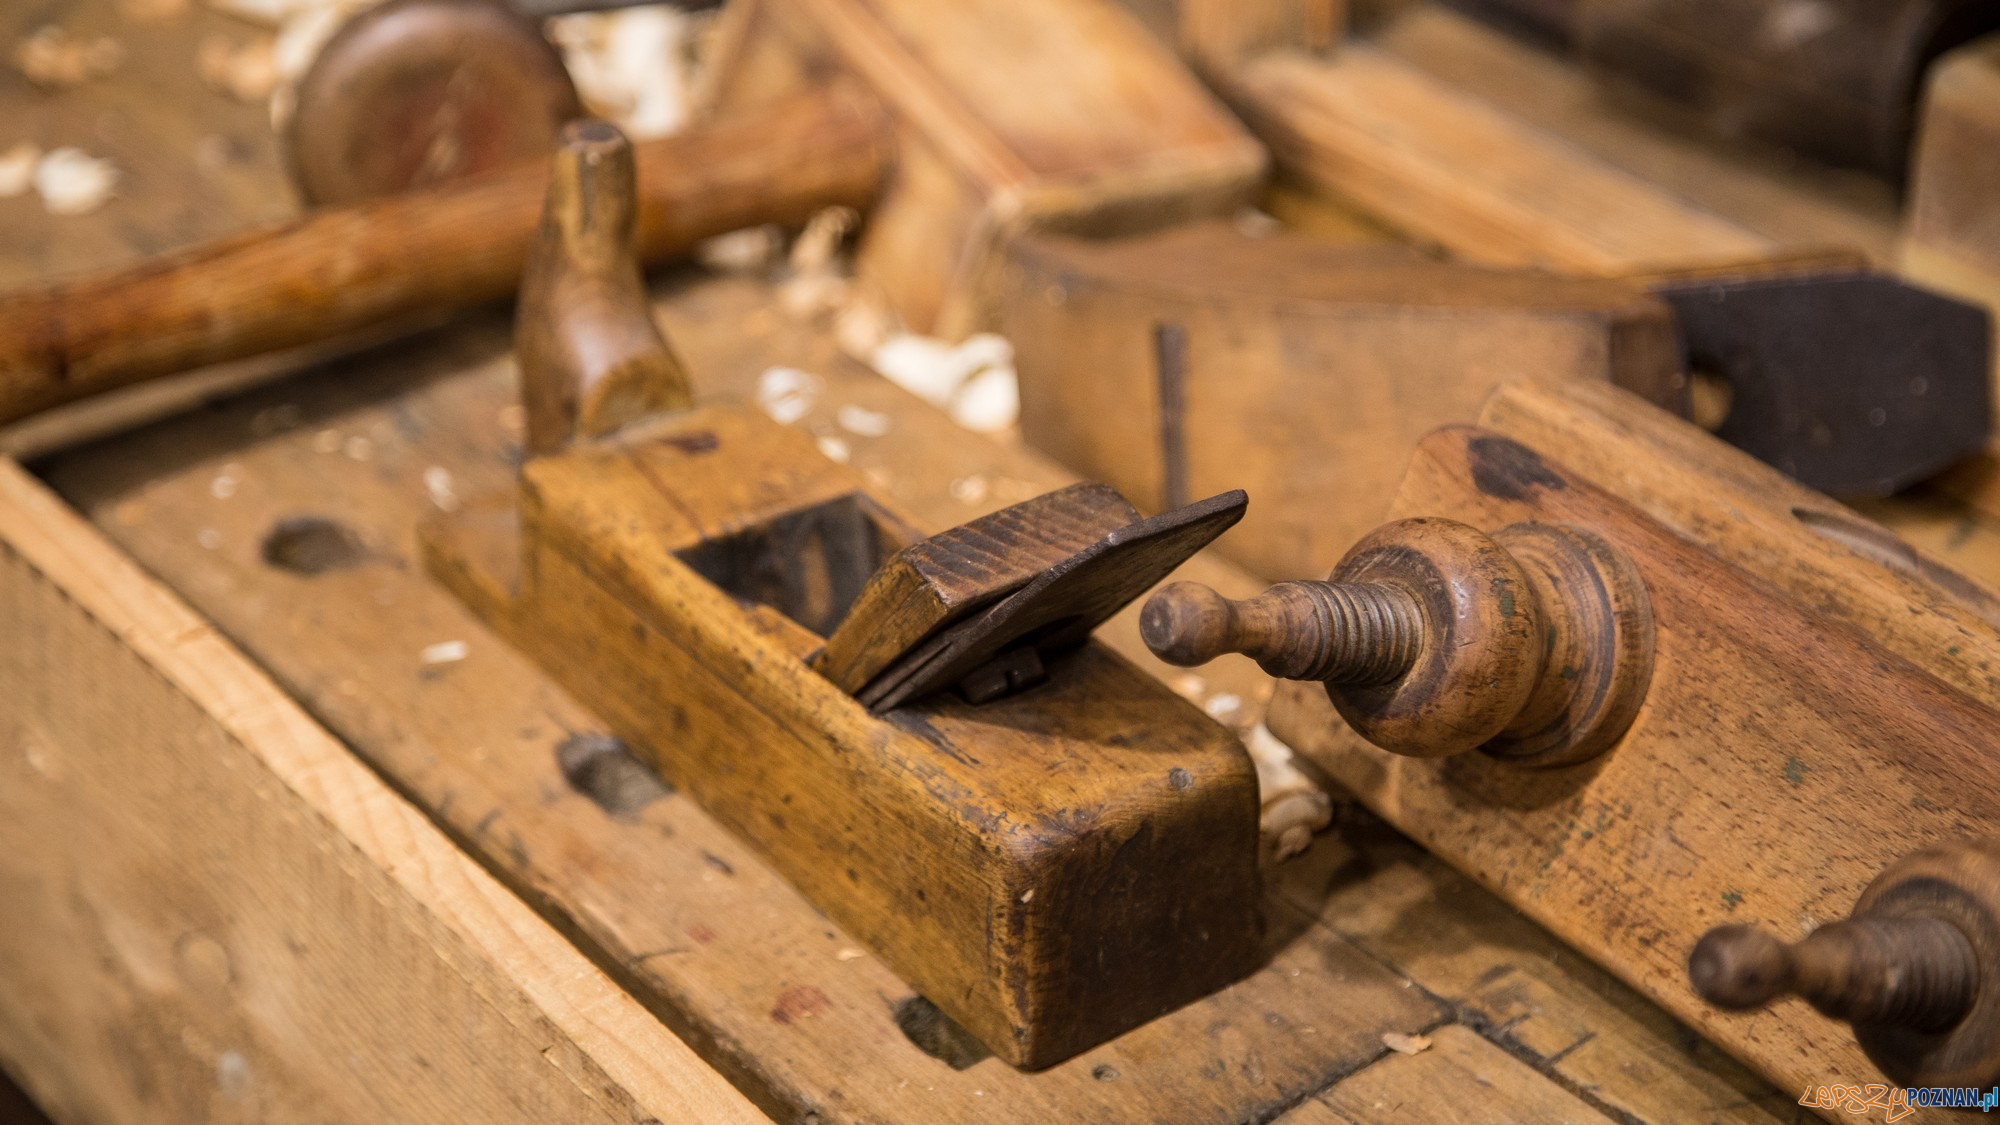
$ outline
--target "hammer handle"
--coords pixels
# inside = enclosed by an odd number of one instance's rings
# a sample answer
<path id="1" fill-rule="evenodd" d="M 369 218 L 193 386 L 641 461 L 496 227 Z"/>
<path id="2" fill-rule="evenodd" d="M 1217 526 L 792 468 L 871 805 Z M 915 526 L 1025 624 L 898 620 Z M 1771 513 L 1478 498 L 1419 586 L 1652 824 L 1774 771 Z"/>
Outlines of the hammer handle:
<path id="1" fill-rule="evenodd" d="M 537 164 L 365 204 L 318 211 L 282 226 L 234 236 L 118 271 L 0 294 L 0 422 L 150 378 L 317 341 L 406 315 L 467 307 L 514 293 L 535 237 L 547 178 L 546 166 Z M 704 238 L 763 223 L 797 224 L 825 205 L 865 208 L 873 199 L 888 158 L 888 129 L 880 107 L 865 95 L 845 87 L 779 102 L 759 112 L 639 145 L 637 243 L 641 260 L 650 263 L 685 252 Z"/>

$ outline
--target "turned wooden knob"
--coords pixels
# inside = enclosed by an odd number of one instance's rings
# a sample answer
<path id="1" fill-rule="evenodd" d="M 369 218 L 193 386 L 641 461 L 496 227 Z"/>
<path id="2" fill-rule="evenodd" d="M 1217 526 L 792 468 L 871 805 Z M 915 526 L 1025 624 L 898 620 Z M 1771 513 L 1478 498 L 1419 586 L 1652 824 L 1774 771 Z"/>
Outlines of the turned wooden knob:
<path id="1" fill-rule="evenodd" d="M 295 108 L 286 127 L 285 146 L 295 182 L 308 203 L 321 206 L 353 202 L 480 174 L 547 155 L 563 123 L 582 115 L 580 100 L 559 52 L 545 39 L 536 23 L 496 0 L 391 0 L 353 17 L 325 45 L 295 90 Z"/>
<path id="2" fill-rule="evenodd" d="M 1708 931 L 1689 956 L 1689 975 L 1696 992 L 1709 1003 L 1728 1010 L 1756 1010 L 1787 996 L 1801 997 L 1824 1014 L 1853 1024 L 1858 1043 L 1889 1078 L 1904 1085 L 1984 1086 L 2000 1081 L 2000 981 L 1992 978 L 2000 953 L 2000 841 L 1966 841 L 1917 852 L 1891 865 L 1864 891 L 1850 918 L 1822 926 L 1792 945 L 1747 925 L 1727 925 Z"/>
<path id="3" fill-rule="evenodd" d="M 552 165 L 542 224 L 523 279 L 516 314 L 516 353 L 521 368 L 529 452 L 552 453 L 575 439 L 598 438 L 644 418 L 689 407 L 692 397 L 685 371 L 654 323 L 635 250 L 636 178 L 632 144 L 615 126 L 601 120 L 582 120 L 564 126 Z"/>
<path id="4" fill-rule="evenodd" d="M 1385 525 L 1356 545 L 1326 581 L 1286 581 L 1247 601 L 1234 601 L 1195 583 L 1175 583 L 1154 594 L 1141 613 L 1142 637 L 1155 654 L 1175 665 L 1197 665 L 1229 651 L 1249 655 L 1274 677 L 1323 682 L 1336 708 L 1359 733 L 1384 749 L 1413 756 L 1440 757 L 1477 749 L 1524 765 L 1557 766 L 1585 760 L 1607 750 L 1632 722 L 1651 676 L 1652 623 L 1644 586 L 1624 552 L 1581 528 L 1531 523 L 1513 525 L 1490 536 L 1454 520 L 1416 519 Z"/>

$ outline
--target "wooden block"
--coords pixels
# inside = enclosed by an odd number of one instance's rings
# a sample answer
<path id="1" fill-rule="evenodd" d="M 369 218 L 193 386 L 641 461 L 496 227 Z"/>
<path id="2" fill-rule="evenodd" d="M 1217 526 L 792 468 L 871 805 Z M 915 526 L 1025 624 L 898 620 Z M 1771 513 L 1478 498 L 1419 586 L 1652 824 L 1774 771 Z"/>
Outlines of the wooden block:
<path id="1" fill-rule="evenodd" d="M 1327 60 L 1274 54 L 1248 60 L 1219 86 L 1271 148 L 1280 175 L 1294 183 L 1361 207 L 1408 234 L 1473 260 L 1503 265 L 1541 264 L 1571 272 L 1621 274 L 1662 264 L 1753 257 L 1779 249 L 1851 247 L 1886 265 L 1894 256 L 1897 201 L 1888 186 L 1862 177 L 1844 178 L 1752 148 L 1728 148 L 1692 140 L 1677 125 L 1606 103 L 1584 72 L 1441 6 L 1416 4 Z"/>
<path id="2" fill-rule="evenodd" d="M 1574 1125 L 1600 1125 L 1611 1120 L 1463 1025 L 1451 1023 L 1428 1034 L 1429 1045 L 1415 1054 L 1391 1054 L 1320 1098 L 1334 1113 L 1334 1120 L 1364 1125 L 1415 1120 L 1463 1125 L 1496 1125 L 1527 1120 Z"/>
<path id="3" fill-rule="evenodd" d="M 413 527 L 440 503 L 509 485 L 521 436 L 505 324 L 481 322 L 435 338 L 391 364 L 351 365 L 123 440 L 114 457 L 68 456 L 57 473 L 117 537 L 199 603 L 284 683 L 513 885 L 597 952 L 596 956 L 768 1111 L 786 1119 L 812 1112 L 829 1122 L 885 1119 L 1235 1122 L 1270 1115 L 1378 1056 L 1384 1031 L 1429 1027 L 1443 1017 L 1435 1001 L 1286 901 L 1268 901 L 1270 961 L 1252 977 L 1045 1072 L 1025 1075 L 990 1057 L 957 1071 L 915 1044 L 898 1025 L 899 1013 L 921 1011 L 912 988 L 817 911 L 744 842 L 679 792 L 613 815 L 564 780 L 554 748 L 605 728 L 422 572 Z M 820 373 L 825 391 L 800 428 L 832 432 L 837 407 L 853 404 L 892 418 L 889 435 L 852 440 L 854 466 L 939 528 L 1074 479 L 1028 450 L 973 438 L 886 381 L 840 360 L 831 340 L 774 318 L 769 288 L 738 280 L 705 282 L 662 306 L 663 325 L 682 350 L 702 396 L 748 394 L 773 362 Z M 351 528 L 371 547 L 364 560 L 308 578 L 264 563 L 259 544 L 277 519 L 312 512 Z M 1252 677 L 1217 668 L 1204 676 L 1212 690 L 1256 698 Z M 367 440 L 366 460 L 316 451 L 327 432 Z M 250 421 L 290 403 L 300 423 L 257 438 Z M 423 648 L 459 638 L 469 643 L 465 661 L 423 665 Z M 1187 570 L 1225 587 L 1249 581 L 1221 563 L 1196 559 Z M 1130 614 L 1106 630 L 1126 651 L 1143 655 Z M 227 469 L 238 488 L 219 501 L 212 482 Z M 425 478 L 451 481 L 451 494 L 432 493 Z M 212 550 L 188 528 L 214 527 Z"/>
<path id="4" fill-rule="evenodd" d="M 1161 509 L 1227 488 L 1244 487 L 1253 499 L 1244 524 L 1219 542 L 1225 553 L 1255 572 L 1275 577 L 1318 575 L 1352 539 L 1374 526 L 1418 439 L 1438 425 L 1470 420 L 1495 385 L 1524 371 L 1542 379 L 1611 381 L 1661 403 L 1677 403 L 1687 391 L 1671 312 L 1635 285 L 1442 264 L 1397 247 L 1343 247 L 1293 234 L 1247 235 L 1225 222 L 1113 242 L 1036 237 L 1018 244 L 1004 329 L 1016 343 L 1024 436 L 1066 463 L 1117 486 L 1146 508 Z"/>
<path id="5" fill-rule="evenodd" d="M 1044 1068 L 1234 981 L 1253 969 L 1259 946 L 1256 778 L 1250 760 L 1226 730 L 1095 644 L 1059 659 L 1042 687 L 975 706 L 936 694 L 876 717 L 806 663 L 853 604 L 872 570 L 895 548 L 869 517 L 885 507 L 855 475 L 823 457 L 803 435 L 742 408 L 711 408 L 676 417 L 628 438 L 530 462 L 523 471 L 519 575 L 510 605 L 492 605 L 490 578 L 464 593 L 502 633 L 598 711 L 672 781 L 750 841 L 824 910 L 1002 1058 L 1025 1068 Z M 426 531 L 426 558 L 434 572 L 455 586 L 491 548 L 463 546 L 479 527 L 445 518 Z M 762 627 L 743 613 L 737 598 L 777 609 Z"/>
<path id="6" fill-rule="evenodd" d="M 1911 275 L 1940 288 L 2000 308 L 2000 201 L 1992 190 L 2000 165 L 1995 153 L 2000 131 L 2000 35 L 1970 43 L 1939 60 L 1931 72 L 1923 102 L 1901 248 L 1903 266 Z"/>
<path id="7" fill-rule="evenodd" d="M 0 1053 L 46 1107 L 66 1120 L 516 1121 L 759 1120 L 749 1104 L 685 1045 L 313 721 L 207 623 L 141 571 L 12 462 L 0 463 L 0 625 L 12 642 L 0 656 L 1 883 L 8 906 L 0 944 Z"/>
<path id="8" fill-rule="evenodd" d="M 915 329 L 952 339 L 991 325 L 1000 245 L 1030 228 L 1112 235 L 1230 211 L 1249 202 L 1265 166 L 1262 149 L 1138 21 L 1106 0 L 1041 0 L 941 5 L 915 0 L 757 0 L 731 8 L 720 31 L 703 102 L 718 115 L 762 104 L 832 70 L 854 75 L 877 94 L 899 122 L 897 166 L 862 236 L 856 265 Z"/>
<path id="9" fill-rule="evenodd" d="M 1621 550 L 1643 579 L 1653 627 L 1652 673 L 1643 703 L 1623 737 L 1603 756 L 1567 769 L 1526 770 L 1481 754 L 1429 760 L 1386 753 L 1349 732 L 1318 685 L 1288 684 L 1279 691 L 1270 720 L 1273 730 L 1414 838 L 1484 883 L 1784 1088 L 1804 1087 L 1824 1073 L 1872 1073 L 1844 1028 L 1796 1006 L 1770 1009 L 1754 1021 L 1719 1013 L 1692 996 L 1683 966 L 1697 936 L 1722 921 L 1773 923 L 1789 937 L 1811 920 L 1844 917 L 1862 887 L 1893 860 L 1926 844 L 1991 829 L 2000 810 L 1985 807 L 1971 778 L 1993 747 L 1995 714 L 1880 642 L 1793 598 L 1765 575 L 1653 520 L 1549 455 L 1478 430 L 1445 430 L 1423 444 L 1392 512 L 1498 528 L 1525 520 L 1586 528 Z M 1888 808 L 1870 833 L 1857 836 L 1835 807 Z"/>

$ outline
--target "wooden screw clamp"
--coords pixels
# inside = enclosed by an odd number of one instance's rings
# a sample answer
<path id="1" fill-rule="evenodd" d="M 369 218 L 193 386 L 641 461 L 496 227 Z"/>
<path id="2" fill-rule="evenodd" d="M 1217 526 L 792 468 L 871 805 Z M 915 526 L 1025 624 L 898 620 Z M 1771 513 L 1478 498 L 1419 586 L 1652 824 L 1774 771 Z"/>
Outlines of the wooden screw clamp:
<path id="1" fill-rule="evenodd" d="M 1851 1022 L 1858 1043 L 1890 1079 L 1904 1086 L 1987 1086 L 2000 1081 L 2000 873 L 2000 841 L 1988 839 L 1937 846 L 1904 857 L 1885 869 L 1862 893 L 1849 919 L 1823 925 L 1792 946 L 1748 925 L 1720 926 L 1702 937 L 1689 958 L 1689 974 L 1696 991 L 1711 1004 L 1727 1010 L 1757 1010 L 1788 994 L 1802 997 L 1827 1016 Z"/>
<path id="2" fill-rule="evenodd" d="M 1241 517 L 1240 492 L 1145 520 L 1109 487 L 1076 485 L 925 539 L 861 476 L 821 455 L 807 436 L 744 406 L 675 407 L 686 393 L 637 289 L 630 245 L 612 239 L 631 188 L 614 130 L 586 122 L 566 129 L 519 327 L 525 392 L 539 449 L 521 472 L 519 495 L 440 516 L 422 531 L 430 571 L 593 709 L 668 778 L 747 839 L 822 910 L 1003 1059 L 1027 1069 L 1050 1065 L 1248 974 L 1261 956 L 1255 767 L 1230 732 L 1089 638 L 1091 629 Z M 636 419 L 593 407 L 621 380 Z"/>
<path id="3" fill-rule="evenodd" d="M 1644 584 L 1623 552 L 1580 526 L 1516 523 L 1489 535 L 1455 521 L 1419 518 L 1386 525 L 1354 547 L 1325 582 L 1287 581 L 1248 601 L 1232 601 L 1198 584 L 1176 583 L 1154 594 L 1142 612 L 1142 636 L 1155 654 L 1175 665 L 1200 665 L 1226 652 L 1244 653 L 1279 678 L 1322 682 L 1342 717 L 1368 741 L 1399 754 L 1438 758 L 1476 749 L 1519 765 L 1562 766 L 1586 760 L 1609 749 L 1629 726 L 1645 696 L 1652 669 L 1652 622 Z"/>

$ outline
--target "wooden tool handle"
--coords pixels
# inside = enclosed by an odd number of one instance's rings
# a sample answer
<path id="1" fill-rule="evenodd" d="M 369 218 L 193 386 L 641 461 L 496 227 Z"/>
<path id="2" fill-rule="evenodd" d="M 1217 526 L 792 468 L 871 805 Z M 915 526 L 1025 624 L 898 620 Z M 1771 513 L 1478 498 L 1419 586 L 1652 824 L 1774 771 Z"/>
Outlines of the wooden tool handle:
<path id="1" fill-rule="evenodd" d="M 1804 998 L 1825 1014 L 1852 1022 L 1934 1031 L 1950 1027 L 1965 1015 L 1980 978 L 1974 952 L 1961 930 L 1941 919 L 1920 917 L 1855 918 L 1821 927 L 1798 944 L 1788 944 L 1744 924 L 1719 927 L 1705 935 L 1690 958 L 1690 975 L 1697 993 L 1718 1007 L 1740 1010 L 1760 1008 L 1787 994 Z"/>
<path id="2" fill-rule="evenodd" d="M 1251 656 L 1267 673 L 1281 678 L 1357 684 L 1381 683 L 1402 676 L 1415 662 L 1423 640 L 1423 619 L 1417 601 L 1398 586 L 1308 581 L 1282 582 L 1254 598 L 1236 602 L 1199 583 L 1177 582 L 1163 588 L 1150 599 L 1142 611 L 1141 634 L 1148 647 L 1166 662 L 1187 667 L 1206 663 L 1227 651 Z"/>
<path id="3" fill-rule="evenodd" d="M 517 286 L 535 235 L 547 170 L 533 165 L 380 202 L 317 212 L 284 226 L 237 236 L 116 272 L 0 294 L 0 421 L 157 376 L 308 343 L 414 313 L 452 310 L 505 296 Z M 869 96 L 845 87 L 788 100 L 763 111 L 638 146 L 637 249 L 641 262 L 654 262 L 685 251 L 707 237 L 766 222 L 796 224 L 826 205 L 868 206 L 883 172 L 888 150 L 886 118 Z"/>
<path id="4" fill-rule="evenodd" d="M 564 126 L 553 158 L 541 226 L 523 279 L 516 311 L 516 350 L 527 417 L 527 444 L 531 454 L 553 453 L 574 439 L 599 438 L 644 418 L 689 407 L 694 401 L 684 368 L 654 324 L 634 246 L 636 210 L 633 144 L 614 126 L 602 120 L 582 120 Z"/>
<path id="5" fill-rule="evenodd" d="M 1582 527 L 1516 524 L 1490 535 L 1451 520 L 1412 519 L 1386 525 L 1356 544 L 1327 581 L 1284 582 L 1249 600 L 1233 601 L 1194 583 L 1175 583 L 1154 594 L 1141 613 L 1141 636 L 1155 655 L 1172 664 L 1195 666 L 1230 651 L 1249 655 L 1274 677 L 1321 682 L 1343 718 L 1362 736 L 1393 753 L 1440 758 L 1476 748 L 1522 765 L 1563 766 L 1586 760 L 1608 749 L 1630 724 L 1651 680 L 1652 625 L 1645 587 L 1625 554 Z"/>
<path id="6" fill-rule="evenodd" d="M 1966 839 L 1927 848 L 1902 857 L 1883 870 L 1857 899 L 1851 917 L 1821 926 L 1797 944 L 1787 944 L 1746 924 L 1716 927 L 1703 936 L 1690 955 L 1688 969 L 1693 988 L 1706 1002 L 1725 1009 L 1754 1011 L 1790 994 L 1805 999 L 1826 1015 L 1850 1022 L 1858 1044 L 1892 1081 L 1908 1086 L 1985 1086 L 2000 1081 L 2000 994 L 1992 970 L 2000 961 L 2000 839 Z"/>

